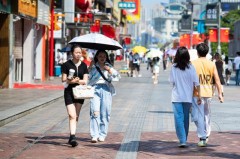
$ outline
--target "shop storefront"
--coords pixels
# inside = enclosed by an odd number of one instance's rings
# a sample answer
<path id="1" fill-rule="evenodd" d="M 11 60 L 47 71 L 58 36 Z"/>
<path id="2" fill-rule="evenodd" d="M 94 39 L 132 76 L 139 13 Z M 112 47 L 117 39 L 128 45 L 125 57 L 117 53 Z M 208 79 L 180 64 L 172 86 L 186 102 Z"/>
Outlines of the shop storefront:
<path id="1" fill-rule="evenodd" d="M 47 36 L 48 29 L 47 28 L 49 24 L 49 1 L 36 0 L 28 1 L 22 0 L 18 0 L 17 3 L 12 3 L 12 7 L 13 19 L 12 23 L 13 25 L 13 61 L 14 65 L 13 78 L 13 88 L 15 83 L 33 83 L 37 80 L 45 81 L 47 73 L 47 45 L 48 41 Z"/>
<path id="2" fill-rule="evenodd" d="M 9 26 L 10 16 L 9 16 L 11 11 L 10 0 L 0 0 L 0 36 L 0 65 L 1 63 L 0 72 L 0 88 L 9 88 L 9 79 L 10 65 L 9 56 L 10 58 L 9 49 Z"/>

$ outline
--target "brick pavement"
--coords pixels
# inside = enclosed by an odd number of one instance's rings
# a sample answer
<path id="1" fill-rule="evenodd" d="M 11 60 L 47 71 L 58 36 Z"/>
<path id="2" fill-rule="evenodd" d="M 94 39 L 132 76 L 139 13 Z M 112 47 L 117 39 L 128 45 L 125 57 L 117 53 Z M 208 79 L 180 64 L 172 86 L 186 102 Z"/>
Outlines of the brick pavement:
<path id="1" fill-rule="evenodd" d="M 103 159 L 101 158 L 110 159 L 115 158 L 120 149 L 121 143 L 125 133 L 118 133 L 110 132 L 105 142 L 103 142 L 94 144 L 90 142 L 89 133 L 81 133 L 76 135 L 79 142 L 78 146 L 74 148 L 71 147 L 66 143 L 68 139 L 68 134 L 44 134 L 46 135 L 38 134 L 0 134 L 1 141 L 0 155 L 2 159 L 8 158 L 29 159 Z M 212 133 L 208 146 L 201 148 L 196 145 L 197 141 L 195 136 L 195 132 L 190 132 L 188 142 L 188 148 L 177 148 L 178 141 L 176 140 L 176 136 L 174 132 L 146 132 L 141 134 L 141 138 L 137 152 L 137 159 L 172 159 L 176 158 L 183 159 L 191 159 L 195 158 L 200 159 L 212 159 L 210 158 L 219 159 L 223 158 L 240 159 L 240 131 L 236 132 L 224 132 L 220 133 L 216 132 Z M 135 142 L 134 140 L 129 142 Z"/>
<path id="2" fill-rule="evenodd" d="M 68 122 L 65 107 L 58 107 L 63 103 L 62 99 L 30 114 L 20 119 L 10 123 L 0 128 L 0 158 L 17 158 L 48 159 L 63 158 L 76 159 L 80 158 L 87 159 L 107 158 L 105 159 L 120 158 L 124 159 L 131 158 L 145 159 L 160 158 L 240 158 L 239 143 L 240 139 L 239 122 L 239 96 L 238 94 L 239 88 L 230 86 L 225 88 L 226 94 L 226 103 L 220 104 L 214 99 L 212 104 L 213 114 L 213 131 L 209 142 L 209 146 L 205 148 L 200 148 L 196 146 L 197 140 L 195 132 L 195 126 L 191 123 L 190 127 L 189 142 L 189 148 L 181 149 L 177 147 L 178 142 L 175 133 L 173 119 L 169 94 L 170 94 L 170 88 L 167 81 L 168 72 L 163 73 L 159 85 L 152 85 L 150 74 L 142 67 L 143 78 L 127 78 L 124 74 L 120 82 L 116 84 L 118 95 L 114 98 L 114 102 L 109 130 L 109 134 L 104 143 L 100 143 L 94 144 L 90 143 L 90 139 L 88 131 L 89 115 L 89 108 L 86 104 L 81 112 L 79 127 L 77 135 L 79 146 L 75 148 L 69 147 L 66 143 L 68 139 Z M 33 130 L 25 130 L 30 127 Z"/>

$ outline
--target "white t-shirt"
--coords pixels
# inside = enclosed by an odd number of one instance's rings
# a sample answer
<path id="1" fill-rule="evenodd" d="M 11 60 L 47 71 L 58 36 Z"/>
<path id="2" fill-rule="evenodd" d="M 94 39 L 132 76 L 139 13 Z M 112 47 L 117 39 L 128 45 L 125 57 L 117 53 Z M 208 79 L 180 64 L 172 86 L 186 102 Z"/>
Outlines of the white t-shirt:
<path id="1" fill-rule="evenodd" d="M 171 69 L 169 81 L 173 84 L 172 95 L 172 102 L 185 102 L 192 103 L 193 93 L 194 86 L 198 86 L 199 85 L 199 81 L 195 68 L 190 64 L 188 69 L 186 68 L 185 70 L 181 70 L 178 68 L 174 66 L 177 64 L 174 64 Z"/>
<path id="2" fill-rule="evenodd" d="M 236 70 L 240 69 L 240 56 L 238 56 L 234 58 L 234 62 L 233 62 L 235 65 L 235 70 L 238 69 Z"/>

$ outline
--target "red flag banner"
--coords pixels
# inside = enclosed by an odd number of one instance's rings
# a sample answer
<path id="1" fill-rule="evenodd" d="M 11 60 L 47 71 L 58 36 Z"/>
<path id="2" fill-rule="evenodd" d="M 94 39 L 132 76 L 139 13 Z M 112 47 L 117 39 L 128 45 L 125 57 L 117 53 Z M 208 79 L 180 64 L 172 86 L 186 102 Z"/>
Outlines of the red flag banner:
<path id="1" fill-rule="evenodd" d="M 184 35 L 181 35 L 180 38 L 179 42 L 179 46 L 185 46 L 184 43 L 185 45 L 184 39 Z"/>
<path id="2" fill-rule="evenodd" d="M 202 40 L 200 36 L 200 34 L 193 34 L 192 43 L 194 45 L 196 45 L 202 42 Z"/>
<path id="3" fill-rule="evenodd" d="M 181 42 L 180 40 L 181 45 L 186 47 L 189 48 L 190 48 L 190 34 L 183 34 L 182 37 L 183 35 L 182 40 L 180 38 Z"/>
<path id="4" fill-rule="evenodd" d="M 217 28 L 211 28 L 209 31 L 209 41 L 212 42 L 217 42 L 218 33 L 217 32 Z"/>
<path id="5" fill-rule="evenodd" d="M 229 28 L 221 28 L 220 39 L 221 42 L 229 42 Z"/>

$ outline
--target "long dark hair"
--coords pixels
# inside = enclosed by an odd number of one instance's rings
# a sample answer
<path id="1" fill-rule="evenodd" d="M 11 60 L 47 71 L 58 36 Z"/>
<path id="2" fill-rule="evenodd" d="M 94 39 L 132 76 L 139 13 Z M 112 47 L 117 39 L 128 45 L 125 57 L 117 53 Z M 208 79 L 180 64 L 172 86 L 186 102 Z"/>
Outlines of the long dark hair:
<path id="1" fill-rule="evenodd" d="M 109 59 L 108 54 L 105 50 L 98 50 L 95 55 L 94 58 L 94 62 L 97 63 L 98 61 L 97 56 L 98 58 L 99 53 L 103 52 L 104 54 L 105 52 L 106 58 L 106 63 L 107 61 L 110 65 L 111 63 Z"/>
<path id="2" fill-rule="evenodd" d="M 225 60 L 224 58 L 225 64 L 228 64 L 229 59 L 228 56 L 225 56 Z"/>
<path id="3" fill-rule="evenodd" d="M 184 69 L 189 68 L 190 60 L 190 56 L 187 48 L 185 47 L 179 47 L 176 53 L 176 55 L 174 59 L 174 63 L 176 64 L 175 67 L 179 68 L 181 70 L 186 70 Z"/>

